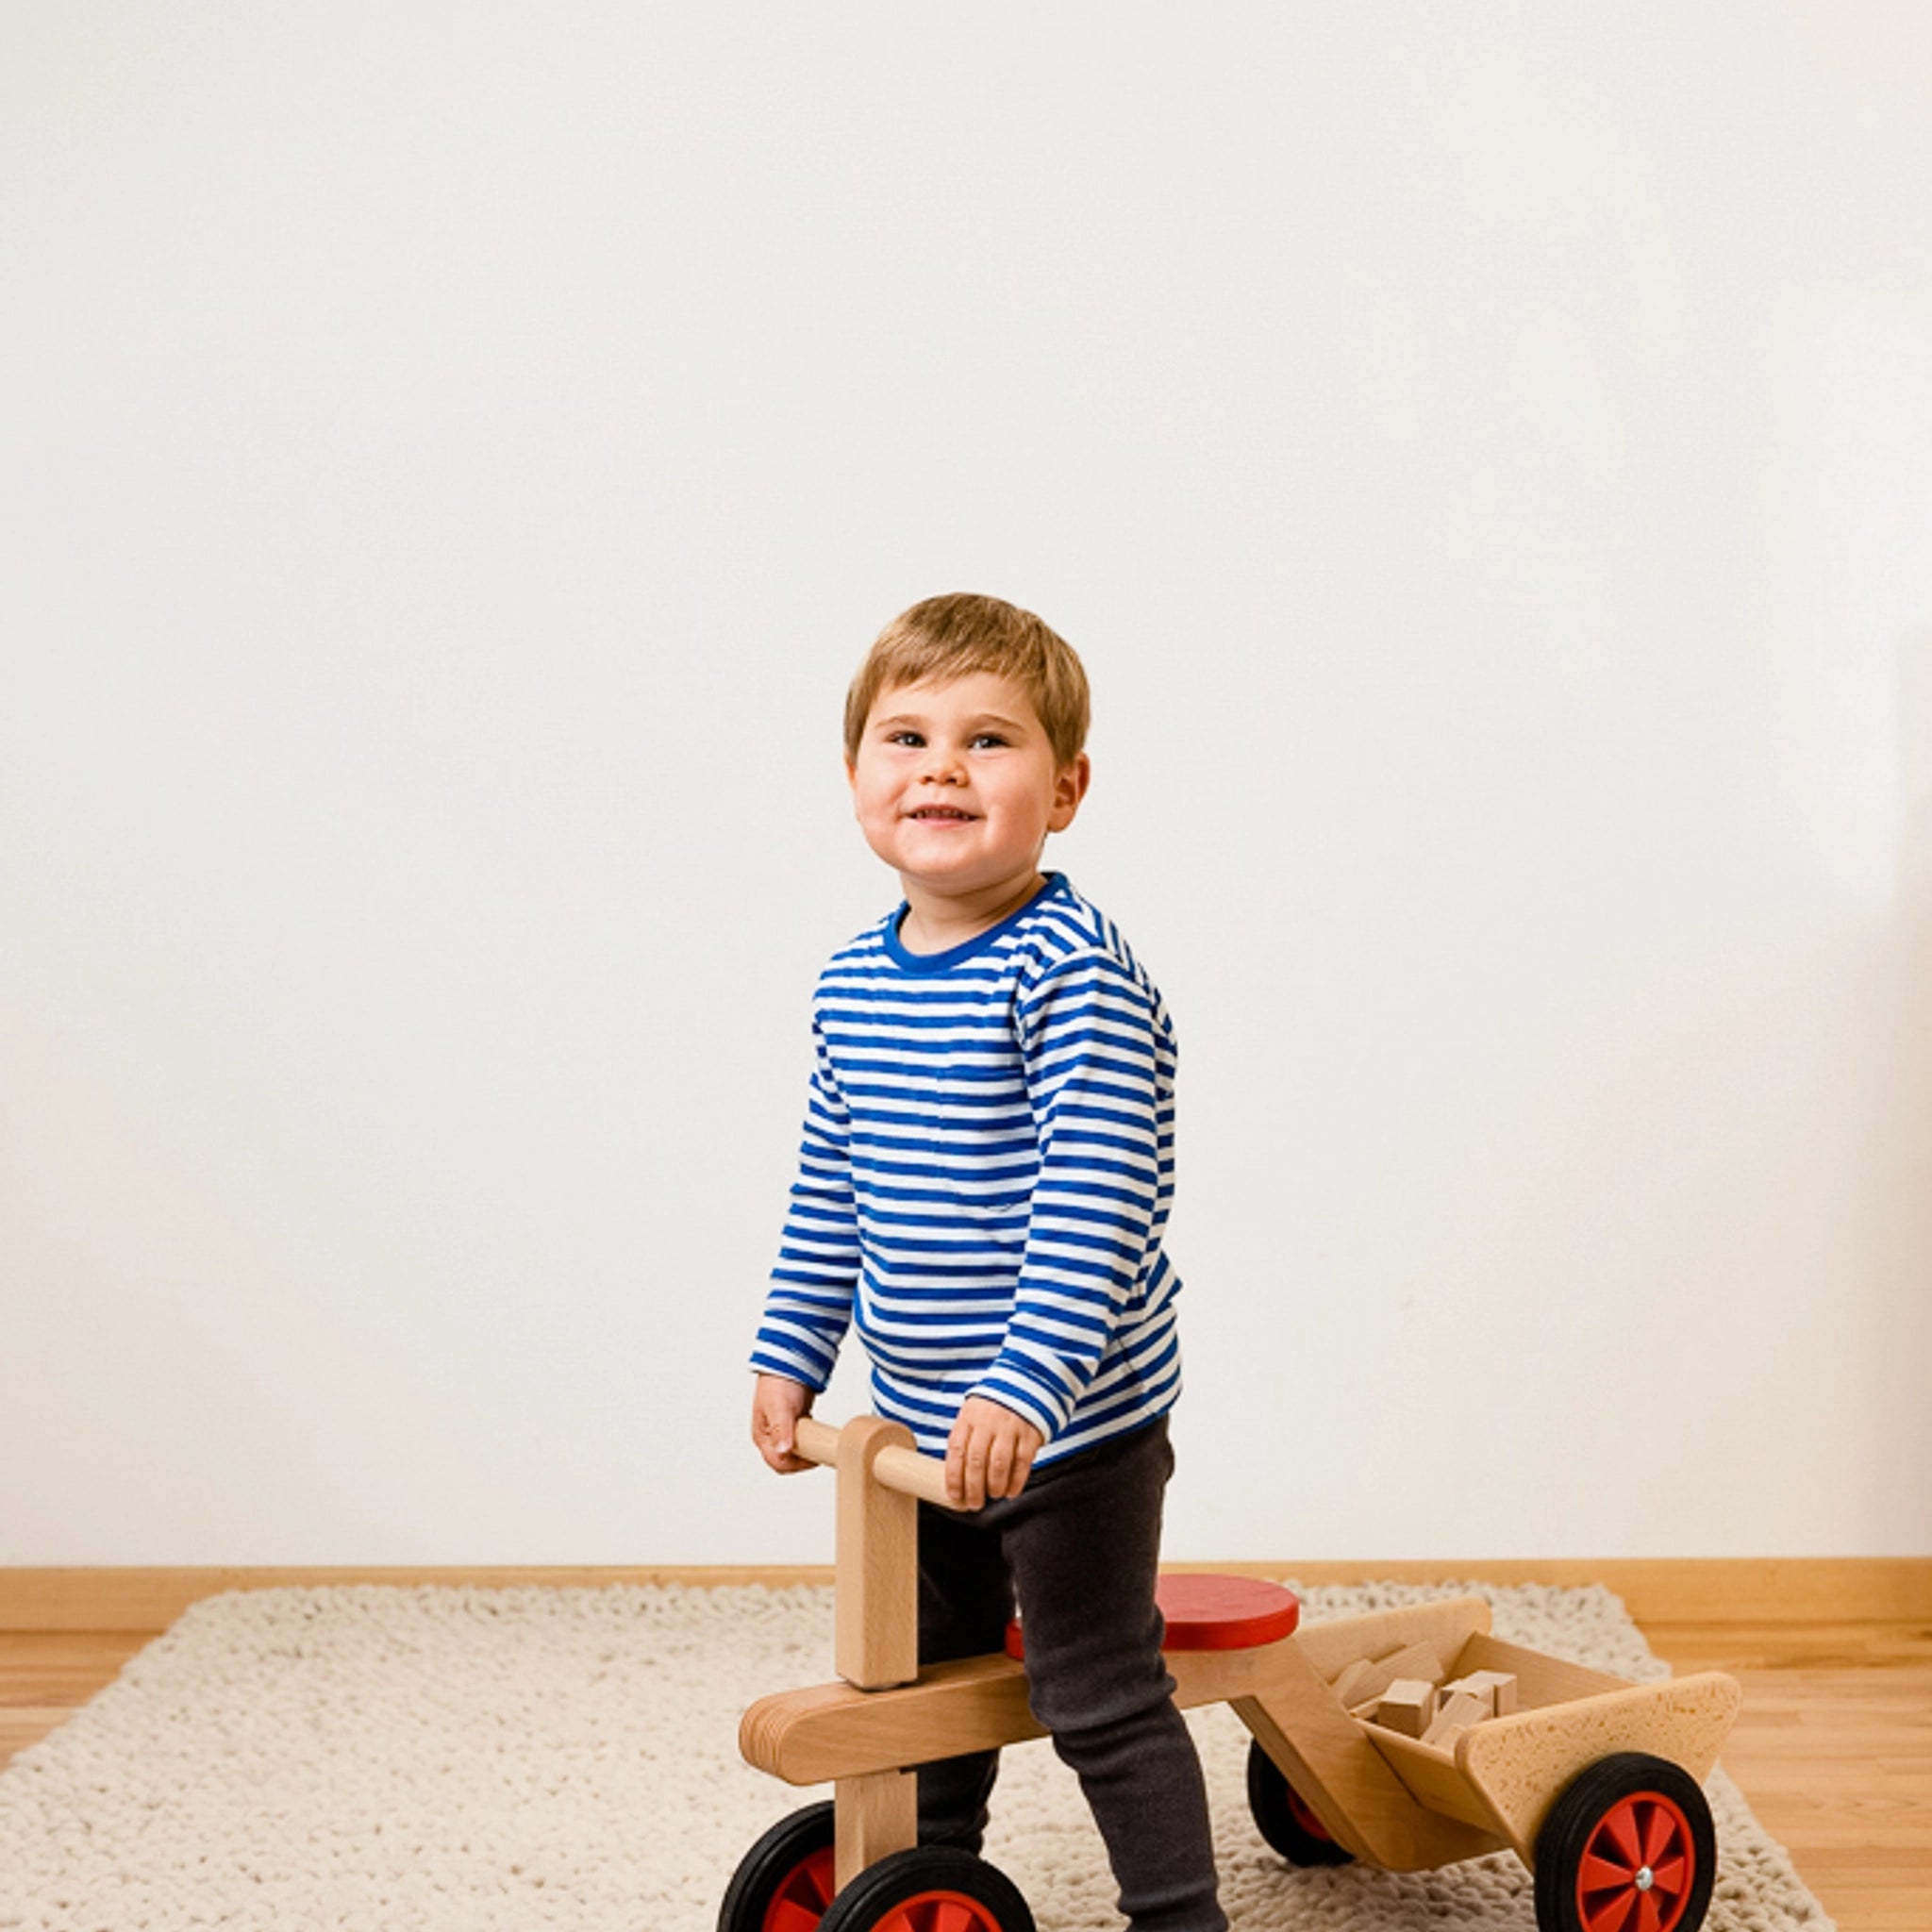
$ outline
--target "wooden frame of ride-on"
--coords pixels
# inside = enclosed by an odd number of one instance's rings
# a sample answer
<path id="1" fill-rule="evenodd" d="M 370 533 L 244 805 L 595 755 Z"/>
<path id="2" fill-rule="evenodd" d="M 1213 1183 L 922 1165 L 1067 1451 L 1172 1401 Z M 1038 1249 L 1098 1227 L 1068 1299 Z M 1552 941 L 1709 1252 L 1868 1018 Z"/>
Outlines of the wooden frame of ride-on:
<path id="1" fill-rule="evenodd" d="M 1508 1847 L 1534 1872 L 1539 1932 L 1696 1932 L 1709 1903 L 1717 1855 L 1702 1787 L 1741 1702 L 1737 1682 L 1715 1672 L 1640 1685 L 1492 1638 L 1484 1599 L 1454 1597 L 1300 1626 L 1292 1594 L 1277 1586 L 1225 1578 L 1223 1598 L 1190 1630 L 1171 1617 L 1166 1657 L 1181 1708 L 1226 1701 L 1252 1734 L 1248 1795 L 1262 1836 L 1294 1864 L 1363 1861 L 1397 1871 L 1428 1869 Z M 1024 1899 L 993 1866 L 957 1851 L 917 1845 L 915 1766 L 1042 1736 L 1028 1708 L 1024 1664 L 1006 1653 L 919 1669 L 916 1558 L 918 1500 L 948 1507 L 941 1463 L 916 1453 L 905 1428 L 867 1416 L 836 1429 L 808 1418 L 798 1425 L 798 1453 L 839 1473 L 834 1683 L 763 1697 L 743 1715 L 740 1745 L 747 1761 L 791 1785 L 832 1784 L 835 1797 L 782 1819 L 741 1860 L 721 1909 L 719 1932 L 1033 1932 Z M 1338 1689 L 1354 1666 L 1401 1654 L 1433 1657 L 1440 1680 L 1488 1672 L 1515 1678 L 1517 1707 L 1437 1744 L 1399 1734 L 1353 1711 Z"/>

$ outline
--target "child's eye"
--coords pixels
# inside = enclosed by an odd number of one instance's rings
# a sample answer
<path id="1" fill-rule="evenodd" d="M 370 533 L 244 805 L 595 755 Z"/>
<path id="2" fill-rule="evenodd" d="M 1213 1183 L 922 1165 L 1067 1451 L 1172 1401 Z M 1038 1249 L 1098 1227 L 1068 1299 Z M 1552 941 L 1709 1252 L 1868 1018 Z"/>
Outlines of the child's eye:
<path id="1" fill-rule="evenodd" d="M 982 733 L 976 735 L 971 742 L 975 746 L 983 745 L 1003 746 L 1007 741 L 997 733 Z"/>
<path id="2" fill-rule="evenodd" d="M 887 742 L 894 744 L 919 747 L 924 742 L 922 734 L 907 729 L 888 733 Z"/>

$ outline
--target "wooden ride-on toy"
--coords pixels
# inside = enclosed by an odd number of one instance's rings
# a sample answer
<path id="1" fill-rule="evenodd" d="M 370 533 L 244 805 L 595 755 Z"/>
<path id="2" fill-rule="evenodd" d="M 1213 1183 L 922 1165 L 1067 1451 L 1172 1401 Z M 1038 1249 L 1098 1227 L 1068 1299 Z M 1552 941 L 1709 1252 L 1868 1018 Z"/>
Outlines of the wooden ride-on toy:
<path id="1" fill-rule="evenodd" d="M 1263 1839 L 1293 1864 L 1364 1862 L 1411 1872 L 1511 1848 L 1533 1872 L 1539 1932 L 1698 1932 L 1715 1883 L 1715 1840 L 1702 1788 L 1741 1700 L 1734 1679 L 1712 1672 L 1642 1686 L 1491 1638 L 1487 1602 L 1460 1596 L 1300 1625 L 1293 1593 L 1252 1579 L 1162 1576 L 1161 1601 L 1170 1613 L 1165 1656 L 1181 1708 L 1225 1701 L 1251 1732 L 1247 1794 Z M 781 1819 L 742 1858 L 722 1903 L 718 1932 L 1035 1932 L 1024 1899 L 991 1864 L 954 1849 L 917 1845 L 915 1766 L 1043 1736 L 1029 1709 L 1023 1664 L 1007 1653 L 919 1668 L 917 1657 L 916 1499 L 947 1505 L 941 1462 L 917 1454 L 905 1428 L 867 1416 L 838 1429 L 808 1418 L 798 1424 L 798 1454 L 839 1471 L 835 1664 L 841 1682 L 763 1697 L 744 1713 L 739 1740 L 746 1761 L 792 1785 L 832 1784 L 835 1796 Z M 1491 1671 L 1515 1679 L 1517 1708 L 1431 1744 L 1355 1714 L 1337 1686 L 1394 1657 L 1433 1661 L 1436 1682 Z"/>

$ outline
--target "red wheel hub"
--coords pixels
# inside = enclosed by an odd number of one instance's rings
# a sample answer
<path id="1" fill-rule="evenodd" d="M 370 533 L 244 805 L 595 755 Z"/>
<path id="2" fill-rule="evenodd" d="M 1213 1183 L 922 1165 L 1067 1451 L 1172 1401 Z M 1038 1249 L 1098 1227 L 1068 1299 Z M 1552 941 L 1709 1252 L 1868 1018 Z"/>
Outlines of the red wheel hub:
<path id="1" fill-rule="evenodd" d="M 1286 1792 L 1287 1802 L 1290 1812 L 1295 1823 L 1312 1838 L 1326 1842 L 1333 1842 L 1332 1836 L 1327 1828 L 1292 1785 L 1288 1785 Z"/>
<path id="2" fill-rule="evenodd" d="M 1688 1817 L 1674 1801 L 1655 1791 L 1640 1791 L 1621 1799 L 1605 1813 L 1589 1837 L 1577 1872 L 1577 1913 L 1585 1932 L 1673 1932 L 1681 1920 L 1696 1872 L 1696 1847 Z"/>
<path id="3" fill-rule="evenodd" d="M 805 1858 L 785 1877 L 774 1894 L 764 1915 L 761 1932 L 814 1932 L 836 1890 L 835 1848 L 826 1845 Z"/>
<path id="4" fill-rule="evenodd" d="M 999 1921 L 987 1906 L 963 1894 L 950 1891 L 922 1893 L 897 1906 L 877 1922 L 873 1932 L 1003 1932 Z"/>

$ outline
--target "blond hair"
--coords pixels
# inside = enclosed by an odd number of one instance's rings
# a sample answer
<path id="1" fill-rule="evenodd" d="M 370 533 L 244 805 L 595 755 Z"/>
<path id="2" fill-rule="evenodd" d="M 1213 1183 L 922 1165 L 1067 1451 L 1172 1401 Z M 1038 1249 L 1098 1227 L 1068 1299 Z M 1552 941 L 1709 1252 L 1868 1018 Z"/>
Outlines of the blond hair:
<path id="1" fill-rule="evenodd" d="M 995 597 L 960 592 L 925 599 L 894 618 L 876 638 L 848 691 L 843 720 L 847 760 L 855 759 L 874 703 L 885 690 L 929 680 L 945 682 L 981 671 L 1009 677 L 1027 693 L 1059 766 L 1071 764 L 1083 750 L 1091 714 L 1087 675 L 1074 650 L 1038 616 Z"/>

